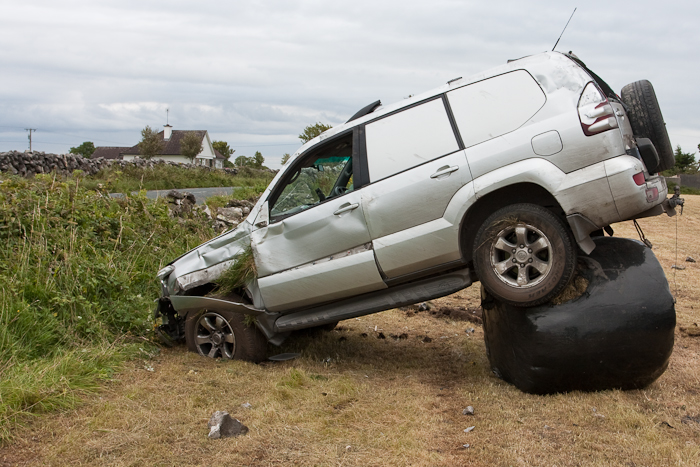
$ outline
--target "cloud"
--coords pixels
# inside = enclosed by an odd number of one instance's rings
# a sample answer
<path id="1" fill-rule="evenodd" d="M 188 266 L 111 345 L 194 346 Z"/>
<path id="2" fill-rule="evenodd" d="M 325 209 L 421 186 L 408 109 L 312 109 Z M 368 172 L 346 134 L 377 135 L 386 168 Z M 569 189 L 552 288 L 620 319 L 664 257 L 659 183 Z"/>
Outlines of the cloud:
<path id="1" fill-rule="evenodd" d="M 235 138 L 232 143 L 298 144 L 296 137 L 307 124 L 318 121 L 340 124 L 361 107 L 379 98 L 388 104 L 441 85 L 452 78 L 474 74 L 514 58 L 551 49 L 575 6 L 574 2 L 470 1 L 436 0 L 429 2 L 376 1 L 330 2 L 317 0 L 219 1 L 192 2 L 183 0 L 163 2 L 137 0 L 35 0 L 23 2 L 5 2 L 0 24 L 0 67 L 0 150 L 16 148 L 21 129 L 29 126 L 88 139 L 95 135 L 109 141 L 134 140 L 145 125 L 160 128 L 165 122 L 165 108 L 170 108 L 170 122 L 179 129 L 208 129 L 214 139 Z M 592 0 L 579 7 L 557 50 L 573 50 L 616 90 L 639 78 L 653 81 L 673 140 L 676 128 L 698 128 L 696 78 L 699 66 L 694 49 L 700 41 L 695 23 L 700 6 L 642 1 L 607 2 Z M 81 142 L 66 136 L 64 150 Z M 287 147 L 269 146 L 270 151 L 288 152 Z"/>

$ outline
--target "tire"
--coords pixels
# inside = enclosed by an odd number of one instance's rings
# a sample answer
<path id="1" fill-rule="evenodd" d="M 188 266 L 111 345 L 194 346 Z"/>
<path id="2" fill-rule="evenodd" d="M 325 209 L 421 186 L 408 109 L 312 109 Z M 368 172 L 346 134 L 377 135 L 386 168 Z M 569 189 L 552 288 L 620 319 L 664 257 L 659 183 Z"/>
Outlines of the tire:
<path id="1" fill-rule="evenodd" d="M 668 170 L 675 165 L 675 157 L 659 105 L 653 87 L 649 81 L 643 80 L 626 85 L 621 91 L 621 97 L 627 108 L 627 112 L 634 135 L 638 137 L 650 139 L 657 151 L 659 158 L 659 164 L 658 171 Z"/>
<path id="2" fill-rule="evenodd" d="M 576 248 L 570 232 L 561 220 L 548 210 L 540 206 L 532 204 L 514 204 L 498 210 L 487 219 L 477 232 L 473 256 L 476 273 L 486 291 L 496 299 L 514 306 L 528 307 L 546 303 L 563 289 L 572 278 L 576 263 Z"/>
<path id="3" fill-rule="evenodd" d="M 227 311 L 221 311 L 213 312 L 204 310 L 199 312 L 188 314 L 185 327 L 185 333 L 188 350 L 212 358 L 219 358 L 251 361 L 256 363 L 265 359 L 267 355 L 267 340 L 255 325 L 244 323 L 244 315 Z"/>

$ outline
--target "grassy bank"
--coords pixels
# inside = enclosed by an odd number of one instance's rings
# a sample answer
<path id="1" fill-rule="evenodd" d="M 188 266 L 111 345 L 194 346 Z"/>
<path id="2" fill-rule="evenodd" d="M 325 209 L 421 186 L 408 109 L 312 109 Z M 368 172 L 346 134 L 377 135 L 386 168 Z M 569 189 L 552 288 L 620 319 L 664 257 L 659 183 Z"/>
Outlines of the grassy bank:
<path id="1" fill-rule="evenodd" d="M 15 177 L 0 177 L 0 295 L 0 438 L 6 438 L 14 422 L 29 414 L 72 405 L 84 392 L 93 390 L 118 367 L 123 360 L 145 352 L 149 354 L 147 338 L 152 328 L 150 313 L 159 292 L 154 276 L 159 267 L 214 235 L 209 222 L 202 218 L 179 219 L 169 217 L 167 205 L 163 201 L 153 202 L 141 195 L 115 200 L 106 195 L 106 191 L 92 190 L 90 181 L 75 178 L 61 181 L 49 175 L 41 175 L 30 181 Z"/>
<path id="2" fill-rule="evenodd" d="M 101 188 L 109 192 L 129 193 L 140 190 L 159 190 L 189 188 L 224 187 L 234 186 L 241 187 L 248 187 L 258 192 L 262 192 L 275 175 L 267 171 L 258 170 L 247 168 L 242 168 L 238 175 L 232 175 L 220 170 L 212 170 L 202 167 L 159 165 L 154 168 L 148 168 L 132 166 L 122 167 L 115 166 L 104 169 L 93 176 L 86 177 L 83 181 L 83 187 L 95 190 Z"/>

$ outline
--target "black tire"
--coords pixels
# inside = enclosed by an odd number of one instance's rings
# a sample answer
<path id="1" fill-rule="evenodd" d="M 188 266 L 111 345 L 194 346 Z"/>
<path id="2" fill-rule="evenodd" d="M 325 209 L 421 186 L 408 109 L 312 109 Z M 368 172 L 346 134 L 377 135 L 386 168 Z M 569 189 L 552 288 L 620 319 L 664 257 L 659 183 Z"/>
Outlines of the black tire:
<path id="1" fill-rule="evenodd" d="M 267 355 L 267 340 L 254 324 L 245 324 L 243 314 L 226 311 L 220 311 L 212 312 L 204 310 L 202 311 L 188 314 L 185 327 L 185 334 L 188 350 L 208 357 L 251 361 L 256 363 L 265 359 Z"/>
<path id="2" fill-rule="evenodd" d="M 621 91 L 621 97 L 627 108 L 627 112 L 633 132 L 636 137 L 647 138 L 655 145 L 659 158 L 659 164 L 658 171 L 668 170 L 675 165 L 675 157 L 659 105 L 652 84 L 647 80 L 642 80 L 626 85 Z"/>
<path id="3" fill-rule="evenodd" d="M 577 260 L 575 244 L 569 231 L 562 221 L 547 209 L 533 204 L 514 204 L 500 209 L 490 216 L 479 229 L 475 240 L 473 257 L 476 274 L 487 292 L 496 299 L 514 306 L 527 307 L 545 303 L 558 294 L 572 278 Z"/>

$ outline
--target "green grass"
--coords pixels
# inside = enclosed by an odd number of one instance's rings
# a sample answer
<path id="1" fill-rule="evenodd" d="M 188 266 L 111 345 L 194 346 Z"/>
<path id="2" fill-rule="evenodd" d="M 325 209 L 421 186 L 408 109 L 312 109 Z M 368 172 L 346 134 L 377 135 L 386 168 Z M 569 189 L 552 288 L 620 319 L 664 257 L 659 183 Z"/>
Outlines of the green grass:
<path id="1" fill-rule="evenodd" d="M 232 196 L 214 198 L 211 202 L 223 206 L 232 198 L 253 199 L 265 189 L 273 175 L 264 171 L 244 170 L 236 176 L 213 170 L 158 165 L 154 168 L 109 168 L 89 177 L 77 170 L 71 178 L 40 174 L 31 180 L 0 174 L 0 304 L 0 442 L 10 438 L 14 426 L 35 414 L 74 406 L 84 394 L 95 390 L 128 360 L 138 356 L 148 355 L 153 326 L 151 312 L 160 291 L 154 274 L 171 260 L 216 235 L 208 218 L 195 211 L 186 218 L 170 218 L 165 200 L 147 200 L 144 191 L 118 199 L 109 198 L 108 192 L 130 193 L 138 190 L 224 186 L 239 186 Z"/>
<path id="2" fill-rule="evenodd" d="M 116 199 L 86 188 L 81 178 L 59 181 L 48 175 L 39 175 L 33 180 L 0 176 L 0 297 L 0 438 L 8 436 L 13 422 L 29 413 L 72 405 L 82 391 L 89 391 L 134 352 L 125 342 L 150 336 L 153 324 L 150 317 L 154 301 L 159 295 L 159 288 L 154 276 L 158 269 L 174 258 L 216 235 L 209 221 L 195 213 L 186 219 L 170 218 L 166 202 L 147 200 L 143 194 Z"/>
<path id="3" fill-rule="evenodd" d="M 226 207 L 229 201 L 234 200 L 247 200 L 255 203 L 262 192 L 265 190 L 266 186 L 260 185 L 255 186 L 236 188 L 231 195 L 217 195 L 207 198 L 206 203 L 210 208 Z"/>
<path id="4" fill-rule="evenodd" d="M 218 187 L 251 187 L 262 192 L 275 175 L 270 172 L 245 168 L 240 171 L 238 175 L 230 175 L 220 170 L 212 170 L 202 167 L 181 167 L 162 164 L 151 168 L 145 168 L 132 166 L 122 167 L 115 166 L 104 169 L 92 176 L 85 177 L 82 183 L 85 187 L 95 190 L 101 186 L 103 190 L 110 192 L 129 193 L 140 190 L 161 190 L 191 188 Z"/>
<path id="5" fill-rule="evenodd" d="M 252 248 L 250 246 L 245 249 L 236 257 L 231 265 L 216 281 L 217 288 L 215 292 L 225 294 L 235 291 L 244 287 L 249 282 L 255 279 L 257 274 Z"/>
<path id="6" fill-rule="evenodd" d="M 700 194 L 700 189 L 696 189 L 691 187 L 681 185 L 681 194 L 692 195 L 696 195 Z M 673 194 L 674 189 L 677 184 L 668 182 L 670 183 L 666 184 L 668 185 L 668 190 L 669 194 Z"/>

